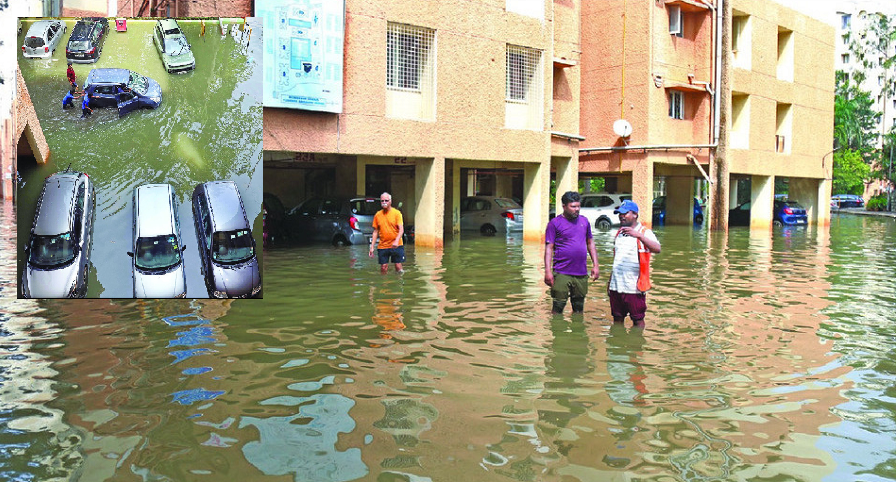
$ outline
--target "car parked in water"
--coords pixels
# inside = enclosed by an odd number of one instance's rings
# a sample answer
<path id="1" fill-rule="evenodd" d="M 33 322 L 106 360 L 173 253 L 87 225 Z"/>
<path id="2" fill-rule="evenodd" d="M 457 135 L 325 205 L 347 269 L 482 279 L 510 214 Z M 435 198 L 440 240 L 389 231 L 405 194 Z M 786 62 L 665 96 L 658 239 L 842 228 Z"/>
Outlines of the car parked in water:
<path id="1" fill-rule="evenodd" d="M 775 200 L 773 208 L 773 226 L 778 227 L 789 225 L 807 225 L 807 214 L 805 209 L 795 201 L 781 201 Z M 750 216 L 751 202 L 749 201 L 729 210 L 729 226 L 750 226 Z"/>
<path id="2" fill-rule="evenodd" d="M 133 196 L 133 227 L 132 250 L 127 253 L 132 259 L 133 285 L 133 294 L 135 298 L 184 298 L 186 294 L 186 277 L 182 252 L 185 248 L 181 241 L 177 204 L 173 188 L 168 184 L 148 184 L 136 187 Z"/>
<path id="3" fill-rule="evenodd" d="M 88 174 L 66 170 L 49 176 L 45 181 L 38 199 L 28 243 L 24 248 L 26 257 L 21 284 L 22 295 L 26 298 L 84 298 L 88 287 L 88 273 L 95 215 L 95 190 Z"/>
<path id="4" fill-rule="evenodd" d="M 175 19 L 163 19 L 157 21 L 153 29 L 153 42 L 157 50 L 165 68 L 168 73 L 173 73 L 186 72 L 195 69 L 195 59 L 190 45 Z"/>
<path id="5" fill-rule="evenodd" d="M 653 222 L 656 224 L 664 224 L 666 217 L 666 196 L 659 196 L 653 200 Z M 698 198 L 694 197 L 693 216 L 693 222 L 696 224 L 702 224 L 704 220 L 704 214 L 703 207 Z"/>
<path id="6" fill-rule="evenodd" d="M 66 24 L 59 20 L 38 20 L 31 25 L 25 36 L 22 47 L 23 56 L 27 58 L 50 58 L 61 41 L 67 29 Z"/>
<path id="7" fill-rule="evenodd" d="M 865 202 L 863 197 L 859 195 L 849 194 L 838 194 L 831 196 L 832 207 L 842 208 L 861 207 L 865 207 Z"/>
<path id="8" fill-rule="evenodd" d="M 490 196 L 473 196 L 461 198 L 460 203 L 460 230 L 477 231 L 483 235 L 490 236 L 500 233 L 522 232 L 523 228 L 523 209 L 521 205 L 509 198 Z"/>
<path id="9" fill-rule="evenodd" d="M 192 206 L 196 233 L 201 261 L 201 269 L 210 295 L 215 298 L 241 298 L 254 297 L 260 292 L 262 285 L 256 255 L 256 246 L 238 188 L 233 181 L 214 181 L 197 185 L 192 194 Z"/>
<path id="10" fill-rule="evenodd" d="M 353 212 L 352 198 L 344 197 L 314 197 L 304 201 L 287 212 L 287 223 L 291 234 L 297 241 L 306 242 L 327 242 L 337 246 L 365 244 L 370 236 L 363 233 L 359 224 L 359 215 L 365 218 L 365 214 Z M 372 214 L 368 220 L 372 224 Z M 377 208 L 379 203 L 377 199 Z"/>
<path id="11" fill-rule="evenodd" d="M 108 20 L 103 17 L 85 17 L 78 21 L 73 29 L 66 47 L 66 57 L 73 62 L 78 63 L 93 63 L 98 61 L 107 35 L 109 30 Z"/>
<path id="12" fill-rule="evenodd" d="M 161 86 L 154 80 L 127 69 L 109 68 L 91 69 L 84 85 L 85 95 L 89 96 L 89 106 L 94 107 L 116 107 L 119 112 L 119 117 L 140 108 L 156 109 L 160 105 L 162 98 Z"/>
<path id="13" fill-rule="evenodd" d="M 584 216 L 591 222 L 594 227 L 602 230 L 606 230 L 619 225 L 618 215 L 614 214 L 614 210 L 620 206 L 623 201 L 632 199 L 631 194 L 591 193 L 581 194 L 581 204 L 580 215 Z"/>

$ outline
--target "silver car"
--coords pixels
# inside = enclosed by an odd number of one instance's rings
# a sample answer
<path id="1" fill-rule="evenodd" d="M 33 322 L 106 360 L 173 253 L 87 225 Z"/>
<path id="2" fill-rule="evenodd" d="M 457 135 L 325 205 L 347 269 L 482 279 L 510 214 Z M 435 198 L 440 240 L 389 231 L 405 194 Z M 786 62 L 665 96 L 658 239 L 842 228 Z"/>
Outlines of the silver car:
<path id="1" fill-rule="evenodd" d="M 127 254 L 133 258 L 133 293 L 135 298 L 184 298 L 186 294 L 186 278 L 182 253 L 186 247 L 182 246 L 177 213 L 177 203 L 173 189 L 169 184 L 149 184 L 136 187 L 133 197 L 133 235 L 132 250 Z"/>
<path id="2" fill-rule="evenodd" d="M 27 58 L 50 58 L 61 41 L 67 29 L 66 24 L 59 20 L 40 20 L 33 23 L 25 36 L 22 48 L 23 56 Z"/>
<path id="3" fill-rule="evenodd" d="M 579 214 L 589 220 L 595 228 L 605 230 L 609 229 L 613 226 L 619 225 L 618 215 L 614 214 L 614 210 L 620 206 L 623 201 L 632 199 L 631 194 L 589 193 L 581 195 L 581 208 Z"/>
<path id="4" fill-rule="evenodd" d="M 523 228 L 523 209 L 517 202 L 508 198 L 489 196 L 475 196 L 462 198 L 460 204 L 460 230 L 477 231 L 486 236 L 490 236 L 500 233 L 521 232 Z"/>
<path id="5" fill-rule="evenodd" d="M 168 73 L 184 72 L 195 69 L 195 59 L 189 43 L 180 28 L 176 20 L 172 19 L 163 19 L 157 21 L 153 31 L 153 42 L 159 54 L 165 68 Z"/>
<path id="6" fill-rule="evenodd" d="M 26 298 L 82 298 L 86 295 L 88 282 L 88 271 L 95 215 L 95 197 L 94 186 L 87 174 L 68 170 L 51 175 L 45 180 L 38 202 L 28 244 L 24 248 L 27 261 L 24 267 L 21 285 L 22 295 Z"/>
<path id="7" fill-rule="evenodd" d="M 256 246 L 245 211 L 238 188 L 233 181 L 215 181 L 197 185 L 192 195 L 192 208 L 201 261 L 201 267 L 210 295 L 215 298 L 244 298 L 256 296 L 262 288 L 256 253 Z"/>

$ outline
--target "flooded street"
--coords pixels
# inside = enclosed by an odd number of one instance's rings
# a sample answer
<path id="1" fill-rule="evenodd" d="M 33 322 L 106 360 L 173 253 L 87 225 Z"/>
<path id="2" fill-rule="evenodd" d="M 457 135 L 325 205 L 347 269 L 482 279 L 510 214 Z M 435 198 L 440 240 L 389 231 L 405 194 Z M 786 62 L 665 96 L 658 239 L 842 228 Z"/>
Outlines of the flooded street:
<path id="1" fill-rule="evenodd" d="M 139 185 L 151 183 L 171 183 L 177 198 L 187 280 L 187 298 L 208 297 L 202 276 L 191 207 L 191 194 L 198 183 L 228 179 L 237 183 L 257 244 L 261 247 L 262 155 L 261 27 L 253 29 L 254 40 L 242 43 L 230 34 L 222 39 L 218 22 L 207 22 L 203 37 L 199 21 L 181 21 L 181 26 L 196 58 L 196 70 L 182 74 L 167 74 L 152 41 L 153 21 L 130 20 L 123 34 L 111 26 L 98 63 L 73 65 L 81 90 L 92 68 L 127 68 L 159 82 L 162 90 L 162 102 L 158 109 L 133 111 L 120 119 L 116 108 L 95 108 L 92 117 L 81 120 L 80 99 L 76 109 L 62 110 L 60 101 L 67 90 L 65 44 L 61 44 L 51 59 L 25 59 L 19 53 L 19 65 L 51 152 L 47 165 L 36 165 L 32 159 L 19 159 L 19 172 L 25 182 L 18 191 L 19 201 L 18 247 L 26 245 L 42 183 L 47 176 L 67 168 L 88 173 L 96 188 L 96 217 L 87 297 L 128 298 L 133 296 L 131 266 L 133 191 Z M 75 23 L 71 18 L 66 21 L 70 33 Z"/>
<path id="2" fill-rule="evenodd" d="M 542 270 L 542 246 L 511 239 L 478 237 L 448 243 L 443 252 L 409 248 L 405 275 L 382 275 L 363 247 L 300 247 L 267 251 L 265 302 L 89 300 L 75 302 L 0 300 L 0 478 L 16 480 L 526 481 L 663 480 L 896 480 L 893 328 L 896 323 L 896 223 L 891 219 L 835 215 L 830 232 L 804 229 L 776 231 L 772 237 L 734 228 L 726 238 L 681 226 L 656 229 L 664 251 L 656 257 L 645 332 L 611 324 L 604 279 L 592 284 L 583 316 L 552 317 Z M 612 233 L 598 233 L 597 246 L 605 277 L 612 258 Z M 0 289 L 9 298 L 10 261 L 4 256 Z M 0 213 L 0 224 L 9 225 L 10 208 Z"/>

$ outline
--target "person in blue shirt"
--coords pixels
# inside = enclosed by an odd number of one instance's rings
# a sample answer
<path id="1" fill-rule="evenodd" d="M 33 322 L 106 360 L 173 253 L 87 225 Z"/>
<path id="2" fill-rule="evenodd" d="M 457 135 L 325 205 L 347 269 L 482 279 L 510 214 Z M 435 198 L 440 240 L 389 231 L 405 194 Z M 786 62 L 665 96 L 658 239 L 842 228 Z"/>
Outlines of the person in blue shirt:
<path id="1" fill-rule="evenodd" d="M 77 90 L 77 84 L 73 82 L 70 87 L 70 89 L 63 99 L 62 104 L 63 109 L 72 108 L 74 107 L 74 100 L 84 94 L 82 92 Z"/>
<path id="2" fill-rule="evenodd" d="M 92 109 L 89 106 L 89 96 L 85 94 L 83 97 L 82 106 L 82 114 L 81 118 L 89 117 L 92 113 Z"/>

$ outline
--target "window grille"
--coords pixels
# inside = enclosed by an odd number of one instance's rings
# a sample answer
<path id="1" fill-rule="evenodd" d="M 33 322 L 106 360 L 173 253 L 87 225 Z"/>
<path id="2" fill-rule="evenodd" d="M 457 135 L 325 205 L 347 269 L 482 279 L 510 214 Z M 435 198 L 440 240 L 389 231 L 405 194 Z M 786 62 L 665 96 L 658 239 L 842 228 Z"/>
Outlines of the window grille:
<path id="1" fill-rule="evenodd" d="M 683 92 L 675 91 L 670 91 L 669 96 L 669 117 L 676 119 L 684 119 L 684 96 Z"/>
<path id="2" fill-rule="evenodd" d="M 434 30 L 414 26 L 395 23 L 389 23 L 387 30 L 387 87 L 400 90 L 421 91 L 421 82 L 431 83 L 431 69 L 426 68 L 433 44 L 434 36 Z"/>
<path id="3" fill-rule="evenodd" d="M 506 60 L 506 100 L 520 102 L 528 102 L 530 89 L 534 88 L 533 82 L 536 78 L 537 71 L 539 67 L 541 52 L 535 49 L 511 45 L 507 45 Z"/>

